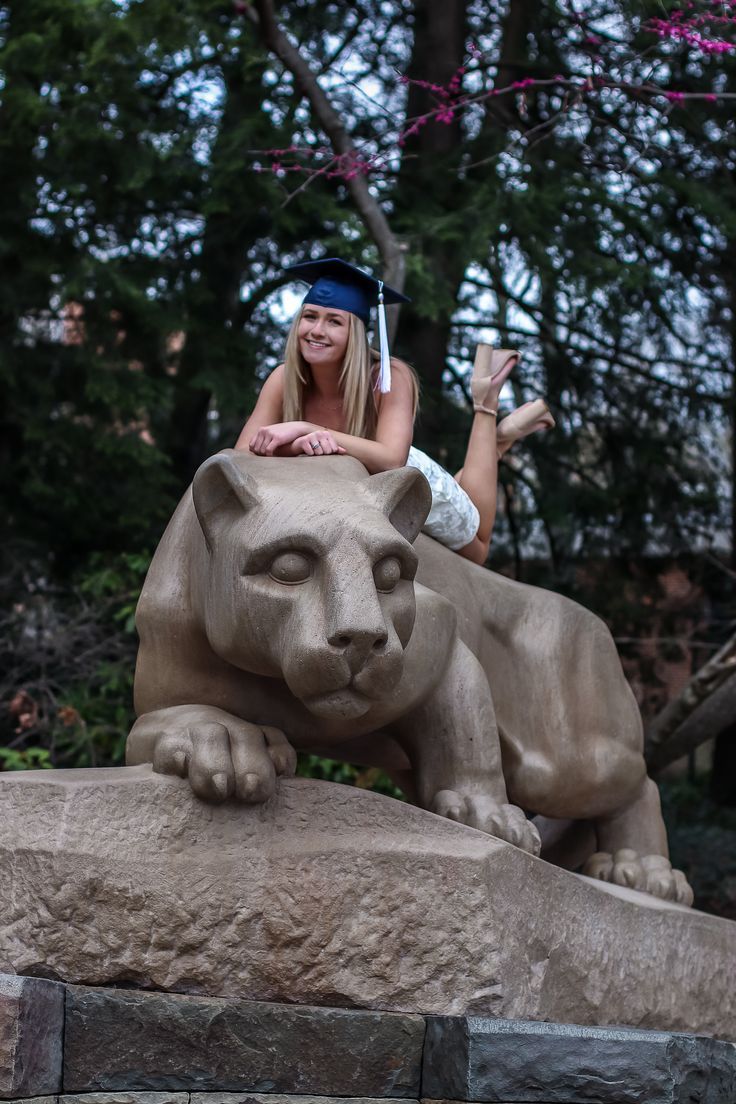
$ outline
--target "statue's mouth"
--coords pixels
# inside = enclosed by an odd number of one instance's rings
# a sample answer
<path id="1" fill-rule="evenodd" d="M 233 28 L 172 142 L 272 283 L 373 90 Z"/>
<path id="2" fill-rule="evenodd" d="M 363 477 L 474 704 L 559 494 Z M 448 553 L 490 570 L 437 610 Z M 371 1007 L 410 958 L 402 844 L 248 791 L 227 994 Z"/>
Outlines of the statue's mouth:
<path id="1" fill-rule="evenodd" d="M 311 695 L 303 700 L 309 711 L 319 716 L 349 719 L 354 719 L 364 715 L 374 704 L 372 700 L 355 688 L 352 681 L 344 687 L 319 694 Z"/>

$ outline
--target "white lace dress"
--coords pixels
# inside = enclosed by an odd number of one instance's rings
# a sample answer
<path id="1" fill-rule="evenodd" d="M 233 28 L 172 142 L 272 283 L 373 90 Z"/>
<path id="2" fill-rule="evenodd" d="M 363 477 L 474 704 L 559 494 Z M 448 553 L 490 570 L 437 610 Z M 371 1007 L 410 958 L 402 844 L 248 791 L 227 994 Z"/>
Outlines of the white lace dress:
<path id="1" fill-rule="evenodd" d="M 421 450 L 411 447 L 406 464 L 417 469 L 428 479 L 432 493 L 432 506 L 424 526 L 423 531 L 451 549 L 456 551 L 471 542 L 477 533 L 480 519 L 478 510 L 466 493 L 444 468 Z"/>

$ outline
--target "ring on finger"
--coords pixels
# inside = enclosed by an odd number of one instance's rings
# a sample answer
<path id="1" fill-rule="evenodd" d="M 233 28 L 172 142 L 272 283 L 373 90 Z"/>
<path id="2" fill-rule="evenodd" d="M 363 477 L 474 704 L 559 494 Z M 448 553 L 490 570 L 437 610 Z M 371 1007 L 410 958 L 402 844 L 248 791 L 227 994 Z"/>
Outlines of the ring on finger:
<path id="1" fill-rule="evenodd" d="M 321 448 L 321 446 L 319 442 L 314 442 L 313 441 L 312 446 L 313 451 L 317 451 L 316 450 Z"/>

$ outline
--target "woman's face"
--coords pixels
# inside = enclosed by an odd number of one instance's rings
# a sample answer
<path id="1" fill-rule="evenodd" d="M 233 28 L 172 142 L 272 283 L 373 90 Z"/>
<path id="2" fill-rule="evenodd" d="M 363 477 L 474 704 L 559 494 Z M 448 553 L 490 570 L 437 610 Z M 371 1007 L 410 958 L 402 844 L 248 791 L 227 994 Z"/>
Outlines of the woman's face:
<path id="1" fill-rule="evenodd" d="M 300 351 L 306 362 L 312 366 L 341 366 L 345 355 L 348 340 L 350 315 L 347 311 L 307 304 L 302 310 L 297 332 Z"/>

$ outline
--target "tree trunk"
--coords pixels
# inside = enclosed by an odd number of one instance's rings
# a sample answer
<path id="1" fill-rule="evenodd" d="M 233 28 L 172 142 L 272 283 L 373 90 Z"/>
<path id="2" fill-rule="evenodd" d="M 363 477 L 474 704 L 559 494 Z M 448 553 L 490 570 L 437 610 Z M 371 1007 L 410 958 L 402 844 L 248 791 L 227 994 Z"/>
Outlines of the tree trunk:
<path id="1" fill-rule="evenodd" d="M 467 252 L 458 233 L 456 240 L 443 241 L 436 236 L 436 214 L 444 210 L 453 213 L 464 205 L 458 171 L 463 139 L 462 125 L 457 116 L 447 124 L 432 119 L 406 138 L 395 198 L 397 231 L 413 230 L 413 250 L 421 257 L 430 287 L 431 302 L 417 301 L 402 311 L 397 347 L 415 367 L 422 380 L 422 419 L 416 435 L 420 444 L 430 445 L 441 428 L 442 381 L 451 334 L 451 317 L 467 261 Z M 463 63 L 468 32 L 466 0 L 419 0 L 414 6 L 414 44 L 407 75 L 410 79 L 446 87 Z M 437 107 L 437 98 L 424 87 L 411 83 L 407 99 L 407 124 Z M 427 233 L 416 235 L 417 213 L 428 207 Z"/>
<path id="2" fill-rule="evenodd" d="M 243 175 L 239 161 L 232 156 L 233 143 L 242 122 L 254 108 L 254 97 L 258 98 L 260 85 L 257 74 L 234 67 L 225 73 L 227 99 L 212 156 L 212 182 L 213 212 L 208 215 L 198 265 L 198 278 L 189 285 L 185 342 L 176 379 L 177 394 L 171 418 L 166 430 L 166 448 L 181 484 L 186 485 L 209 452 L 207 419 L 211 396 L 211 389 L 197 380 L 214 376 L 219 365 L 230 357 L 240 306 L 240 293 L 248 247 L 253 241 L 258 212 L 248 212 L 246 197 L 235 207 L 232 199 L 239 191 L 232 174 Z"/>
<path id="3" fill-rule="evenodd" d="M 479 252 L 476 238 L 477 176 L 466 176 L 461 172 L 463 155 L 472 160 L 491 157 L 504 139 L 503 130 L 512 116 L 517 121 L 514 100 L 506 96 L 487 103 L 485 123 L 479 136 L 469 143 L 457 116 L 448 124 L 431 120 L 407 139 L 396 191 L 396 226 L 399 233 L 413 226 L 413 249 L 423 260 L 430 302 L 418 302 L 402 311 L 398 346 L 419 372 L 423 385 L 422 418 L 417 433 L 418 442 L 430 448 L 442 430 L 442 381 L 453 332 L 452 315 L 456 307 L 459 290 L 469 262 Z M 467 0 L 424 0 L 415 4 L 415 38 L 408 74 L 411 79 L 446 87 L 463 63 L 469 34 Z M 526 38 L 538 0 L 511 0 L 503 25 L 496 86 L 503 87 L 517 77 L 527 60 Z M 437 106 L 437 98 L 422 86 L 410 84 L 406 116 L 409 123 Z M 427 234 L 416 236 L 417 214 L 428 204 Z M 436 232 L 438 214 L 445 213 L 453 231 L 439 236 Z M 495 173 L 491 159 L 483 173 Z"/>

